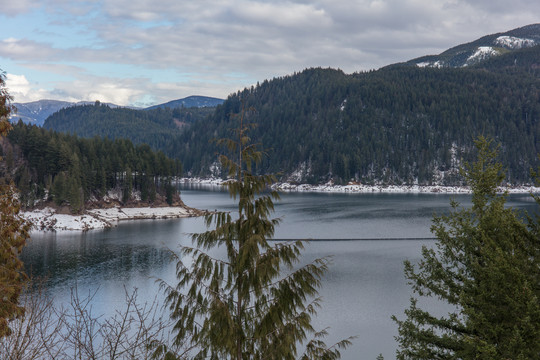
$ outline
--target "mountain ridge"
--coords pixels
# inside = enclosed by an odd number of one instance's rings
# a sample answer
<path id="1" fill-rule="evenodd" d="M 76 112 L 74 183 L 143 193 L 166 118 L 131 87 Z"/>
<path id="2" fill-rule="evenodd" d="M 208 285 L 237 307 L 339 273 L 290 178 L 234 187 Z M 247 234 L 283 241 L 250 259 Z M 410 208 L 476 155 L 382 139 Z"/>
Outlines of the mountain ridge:
<path id="1" fill-rule="evenodd" d="M 476 40 L 463 44 L 458 45 L 446 50 L 438 55 L 427 55 L 407 61 L 406 63 L 422 67 L 461 67 L 473 65 L 495 56 L 520 49 L 526 47 L 532 47 L 540 44 L 540 23 L 525 26 L 504 32 L 497 33 L 484 36 Z"/>
<path id="2" fill-rule="evenodd" d="M 19 119 L 26 123 L 42 126 L 47 118 L 59 110 L 74 106 L 81 106 L 94 104 L 95 102 L 86 101 L 74 102 L 55 100 L 44 99 L 25 103 L 12 103 L 17 110 L 16 113 L 11 115 L 10 118 L 13 122 Z M 101 103 L 112 108 L 124 108 L 138 110 L 149 110 L 157 108 L 171 108 L 171 109 L 183 107 L 189 108 L 192 107 L 212 107 L 216 105 L 209 105 L 214 103 L 216 104 L 221 103 L 225 100 L 210 97 L 194 95 L 184 98 L 175 100 L 145 108 L 132 107 L 128 106 L 122 106 L 111 103 Z"/>
<path id="3" fill-rule="evenodd" d="M 213 97 L 195 95 L 184 98 L 170 101 L 165 103 L 152 106 L 145 108 L 145 110 L 150 110 L 158 108 L 178 108 L 183 107 L 187 108 L 194 107 L 214 107 L 223 103 L 226 100 Z"/>

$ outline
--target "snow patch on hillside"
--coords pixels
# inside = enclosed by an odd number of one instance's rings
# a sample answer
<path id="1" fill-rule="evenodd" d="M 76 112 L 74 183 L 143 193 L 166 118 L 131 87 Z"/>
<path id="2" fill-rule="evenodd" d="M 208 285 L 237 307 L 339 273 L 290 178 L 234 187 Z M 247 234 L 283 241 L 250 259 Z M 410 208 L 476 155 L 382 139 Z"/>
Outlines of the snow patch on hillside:
<path id="1" fill-rule="evenodd" d="M 531 47 L 537 45 L 536 41 L 531 39 L 513 37 L 511 36 L 501 36 L 494 40 L 495 45 L 503 47 L 509 49 L 519 49 L 527 47 Z"/>
<path id="2" fill-rule="evenodd" d="M 422 68 L 425 67 L 437 68 L 441 68 L 445 66 L 443 62 L 438 60 L 438 61 L 433 62 L 431 61 L 421 62 L 416 64 L 417 66 Z"/>
<path id="3" fill-rule="evenodd" d="M 340 106 L 340 111 L 344 111 L 346 106 L 347 100 L 348 99 L 344 99 Z"/>
<path id="4" fill-rule="evenodd" d="M 480 46 L 475 52 L 474 54 L 470 56 L 467 60 L 467 64 L 473 63 L 488 59 L 489 58 L 493 56 L 499 55 L 499 53 L 493 47 L 487 46 Z"/>
<path id="5" fill-rule="evenodd" d="M 305 162 L 302 162 L 296 170 L 291 173 L 287 180 L 290 182 L 300 182 L 302 181 L 311 175 L 311 166 Z"/>

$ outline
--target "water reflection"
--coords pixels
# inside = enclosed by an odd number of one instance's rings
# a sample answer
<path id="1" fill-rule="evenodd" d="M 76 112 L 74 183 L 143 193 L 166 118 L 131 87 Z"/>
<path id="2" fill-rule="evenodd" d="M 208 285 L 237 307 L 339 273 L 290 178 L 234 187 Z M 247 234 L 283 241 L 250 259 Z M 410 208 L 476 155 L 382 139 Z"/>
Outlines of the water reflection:
<path id="1" fill-rule="evenodd" d="M 72 287 L 76 287 L 81 295 L 96 292 L 92 305 L 95 314 L 110 314 L 123 305 L 124 288 L 138 288 L 141 300 L 152 302 L 160 293 L 154 279 L 159 278 L 174 284 L 174 266 L 169 257 L 169 249 L 177 250 L 179 245 L 191 245 L 189 234 L 206 230 L 201 218 L 187 218 L 168 220 L 152 220 L 121 223 L 117 228 L 81 233 L 35 233 L 23 253 L 22 258 L 28 271 L 35 276 L 47 276 L 47 290 L 59 305 L 69 301 Z M 390 319 L 391 314 L 401 315 L 407 306 L 411 294 L 403 274 L 403 260 L 419 261 L 421 246 L 433 246 L 436 242 L 428 240 L 342 241 L 312 241 L 304 253 L 305 261 L 333 254 L 333 263 L 322 285 L 323 306 L 316 321 L 317 328 L 331 327 L 328 343 L 352 335 L 359 335 L 352 349 L 344 353 L 343 359 L 375 359 L 380 352 L 387 359 L 394 359 L 396 345 L 393 338 L 397 333 L 397 328 Z M 277 239 L 304 238 L 323 239 L 396 238 L 431 237 L 430 229 L 432 214 L 448 212 L 450 195 L 412 194 L 328 194 L 293 193 L 284 195 L 276 207 L 276 215 L 284 220 L 275 233 Z M 203 209 L 234 210 L 234 205 L 227 193 L 218 191 L 184 190 L 182 196 L 187 205 Z M 527 195 L 511 195 L 509 205 L 535 212 L 537 207 Z M 457 199 L 464 204 L 470 203 L 470 197 L 461 195 Z M 444 306 L 432 304 L 433 308 L 444 311 Z"/>

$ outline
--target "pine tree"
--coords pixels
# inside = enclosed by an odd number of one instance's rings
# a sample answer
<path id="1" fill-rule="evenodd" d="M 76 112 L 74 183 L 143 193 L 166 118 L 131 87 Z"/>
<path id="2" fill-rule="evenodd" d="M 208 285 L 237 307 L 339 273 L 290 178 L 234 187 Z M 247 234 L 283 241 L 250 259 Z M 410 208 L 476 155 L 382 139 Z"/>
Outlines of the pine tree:
<path id="1" fill-rule="evenodd" d="M 464 173 L 473 193 L 471 209 L 461 208 L 456 202 L 452 202 L 452 212 L 445 216 L 435 217 L 432 229 L 438 239 L 436 249 L 422 248 L 423 257 L 416 270 L 410 262 L 405 262 L 405 273 L 414 291 L 420 296 L 436 297 L 457 309 L 446 316 L 438 317 L 419 307 L 416 298 L 411 299 L 411 307 L 405 311 L 406 320 L 396 320 L 399 328 L 399 341 L 398 359 L 531 359 L 540 357 L 540 234 L 537 223 L 529 219 L 526 223 L 515 209 L 505 207 L 507 193 L 498 194 L 497 190 L 504 177 L 501 164 L 495 160 L 498 151 L 491 149 L 491 142 L 482 137 L 476 142 L 479 153 L 477 161 L 465 168 Z"/>
<path id="2" fill-rule="evenodd" d="M 123 185 L 123 190 L 122 201 L 125 205 L 130 199 L 133 188 L 133 179 L 132 172 L 131 168 L 127 167 L 125 171 L 126 176 L 125 174 Z"/>
<path id="3" fill-rule="evenodd" d="M 20 206 L 14 186 L 1 184 L 0 187 L 0 338 L 10 334 L 9 321 L 18 316 L 24 314 L 24 308 L 17 303 L 26 280 L 26 276 L 23 271 L 23 264 L 19 256 L 29 236 L 30 224 L 19 215 Z M 0 71 L 0 136 L 4 137 L 11 129 L 11 125 L 7 119 L 12 109 L 10 96 L 5 88 L 4 75 Z"/>
<path id="4" fill-rule="evenodd" d="M 273 175 L 254 175 L 252 169 L 263 156 L 247 135 L 249 126 L 244 126 L 245 111 L 240 112 L 240 126 L 235 132 L 235 139 L 221 141 L 234 154 L 232 158 L 221 156 L 222 165 L 229 170 L 230 181 L 226 183 L 229 193 L 238 202 L 236 215 L 224 212 L 206 215 L 206 226 L 214 224 L 216 229 L 193 235 L 194 247 L 183 247 L 177 263 L 177 285 L 173 287 L 163 284 L 175 324 L 175 342 L 177 346 L 186 341 L 198 349 L 195 358 L 228 359 L 293 359 L 299 357 L 303 359 L 335 359 L 340 357 L 339 350 L 348 346 L 351 340 L 344 340 L 328 348 L 321 339 L 325 332 L 316 333 L 310 322 L 319 304 L 317 293 L 321 278 L 327 269 L 329 259 L 320 259 L 298 268 L 304 241 L 273 244 L 269 242 L 279 221 L 270 217 L 274 207 L 273 201 L 279 199 L 278 193 L 268 189 L 275 180 Z M 217 248 L 224 250 L 227 254 L 221 259 L 213 257 L 208 252 Z M 299 346 L 311 335 L 315 337 L 305 345 L 306 352 L 300 356 Z M 193 258 L 192 265 L 187 265 L 182 261 L 186 258 Z"/>
<path id="5" fill-rule="evenodd" d="M 169 176 L 166 181 L 165 185 L 166 201 L 169 206 L 172 206 L 173 202 L 173 197 L 175 193 L 176 189 L 175 188 L 172 184 L 172 180 L 170 176 Z"/>

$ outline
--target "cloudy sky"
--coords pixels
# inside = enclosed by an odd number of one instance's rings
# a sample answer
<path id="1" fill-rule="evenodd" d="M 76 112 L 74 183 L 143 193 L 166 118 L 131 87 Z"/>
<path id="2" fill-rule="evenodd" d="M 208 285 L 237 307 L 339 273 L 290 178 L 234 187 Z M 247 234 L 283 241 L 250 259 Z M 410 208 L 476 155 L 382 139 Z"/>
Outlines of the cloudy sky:
<path id="1" fill-rule="evenodd" d="M 540 1 L 534 0 L 267 0 L 90 0 L 0 0 L 0 67 L 6 74 L 8 87 L 16 102 L 27 102 L 42 99 L 102 101 L 121 105 L 147 106 L 193 95 L 202 95 L 224 98 L 231 93 L 262 80 L 285 75 L 311 67 L 337 67 L 348 73 L 367 70 L 429 54 L 437 54 L 457 44 L 472 41 L 482 36 L 540 22 Z"/>

